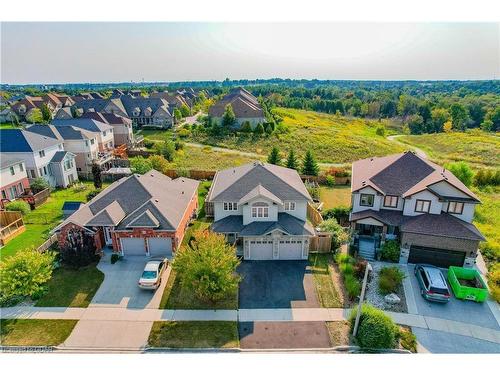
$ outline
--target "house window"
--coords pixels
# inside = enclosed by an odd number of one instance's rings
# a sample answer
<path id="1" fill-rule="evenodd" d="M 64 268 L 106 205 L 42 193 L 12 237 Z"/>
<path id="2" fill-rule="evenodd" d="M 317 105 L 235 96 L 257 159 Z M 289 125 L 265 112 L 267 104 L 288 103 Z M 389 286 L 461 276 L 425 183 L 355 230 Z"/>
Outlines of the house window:
<path id="1" fill-rule="evenodd" d="M 389 207 L 396 208 L 398 204 L 398 196 L 394 196 L 388 195 L 384 197 L 384 205 L 385 207 Z"/>
<path id="2" fill-rule="evenodd" d="M 430 210 L 431 201 L 427 200 L 418 200 L 416 201 L 415 212 L 425 213 L 428 213 Z"/>
<path id="3" fill-rule="evenodd" d="M 237 203 L 235 202 L 225 202 L 223 203 L 224 209 L 224 211 L 237 211 Z"/>
<path id="4" fill-rule="evenodd" d="M 450 213 L 457 214 L 461 214 L 463 213 L 464 203 L 462 202 L 450 201 L 448 204 L 448 212 Z"/>
<path id="5" fill-rule="evenodd" d="M 370 194 L 361 194 L 360 199 L 360 206 L 367 206 L 372 207 L 374 203 L 374 195 Z"/>
<path id="6" fill-rule="evenodd" d="M 2 190 L 2 199 L 7 199 L 7 196 L 5 190 Z"/>
<path id="7" fill-rule="evenodd" d="M 265 218 L 269 217 L 269 210 L 268 206 L 261 203 L 262 204 L 257 204 L 253 206 L 252 207 L 252 217 L 255 218 Z"/>
<path id="8" fill-rule="evenodd" d="M 19 165 L 21 173 L 22 172 L 24 171 L 24 168 L 22 163 L 20 164 Z"/>
<path id="9" fill-rule="evenodd" d="M 15 171 L 14 166 L 12 166 L 9 168 L 10 170 L 11 175 L 15 175 Z"/>
<path id="10" fill-rule="evenodd" d="M 284 210 L 287 211 L 294 211 L 295 209 L 295 202 L 285 202 L 284 205 Z"/>
<path id="11" fill-rule="evenodd" d="M 91 139 L 90 141 L 91 145 L 94 145 L 94 141 L 95 143 L 94 139 Z"/>
<path id="12" fill-rule="evenodd" d="M 44 150 L 40 150 L 42 151 L 39 151 L 39 155 L 41 158 L 45 157 L 45 153 Z"/>
<path id="13" fill-rule="evenodd" d="M 86 140 L 85 143 L 86 146 L 90 145 L 89 144 L 88 140 Z"/>
<path id="14" fill-rule="evenodd" d="M 103 131 L 103 137 L 107 136 L 106 135 L 106 131 Z"/>
<path id="15" fill-rule="evenodd" d="M 43 176 L 43 169 L 41 168 L 39 168 L 39 175 L 42 176 Z"/>
<path id="16" fill-rule="evenodd" d="M 34 169 L 30 169 L 29 172 L 30 177 L 34 179 L 35 177 L 36 179 L 36 174 Z"/>

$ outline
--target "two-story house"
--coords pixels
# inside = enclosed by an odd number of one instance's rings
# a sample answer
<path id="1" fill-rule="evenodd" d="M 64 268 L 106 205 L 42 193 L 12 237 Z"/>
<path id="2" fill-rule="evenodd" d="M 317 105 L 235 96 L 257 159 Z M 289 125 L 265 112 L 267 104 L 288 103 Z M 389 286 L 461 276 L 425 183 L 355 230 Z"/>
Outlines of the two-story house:
<path id="1" fill-rule="evenodd" d="M 114 147 L 114 132 L 113 127 L 106 123 L 95 120 L 90 118 L 80 117 L 81 118 L 66 119 L 62 119 L 54 120 L 50 123 L 59 127 L 70 126 L 92 132 L 97 135 L 98 146 L 100 153 L 109 152 L 113 151 Z"/>
<path id="2" fill-rule="evenodd" d="M 472 223 L 475 206 L 481 202 L 463 183 L 450 172 L 442 167 L 418 156 L 411 152 L 406 153 L 365 159 L 354 162 L 352 166 L 352 181 L 351 185 L 352 199 L 351 227 L 355 234 L 355 243 L 359 248 L 360 255 L 369 259 L 373 258 L 380 247 L 387 239 L 399 240 L 401 249 L 400 263 L 425 263 L 445 267 L 452 265 L 470 266 L 474 264 L 479 244 L 484 238 Z"/>
<path id="3" fill-rule="evenodd" d="M 1 193 L 0 208 L 7 202 L 14 200 L 24 193 L 24 190 L 29 187 L 29 181 L 27 175 L 26 168 L 24 160 L 16 157 L 12 157 L 7 154 L 0 153 L 0 187 Z"/>
<path id="4" fill-rule="evenodd" d="M 98 133 L 71 126 L 41 125 L 34 125 L 26 128 L 27 131 L 31 132 L 62 141 L 63 142 L 64 150 L 70 152 L 74 157 L 74 162 L 77 174 L 82 177 L 87 178 L 92 178 L 92 167 L 93 163 L 99 164 L 103 170 L 107 170 L 109 160 L 100 157 L 98 142 Z"/>
<path id="5" fill-rule="evenodd" d="M 77 175 L 74 160 L 74 155 L 65 151 L 63 145 L 63 141 L 58 139 L 46 136 L 29 131 L 18 129 L 5 129 L 0 131 L 0 148 L 3 156 L 5 153 L 8 157 L 21 159 L 24 161 L 29 181 L 42 176 L 51 187 L 66 187 L 73 182 L 77 180 Z M 72 162 L 67 162 L 69 158 Z"/>
<path id="6" fill-rule="evenodd" d="M 236 244 L 238 254 L 249 260 L 277 260 L 308 259 L 310 237 L 315 234 L 314 228 L 307 220 L 307 204 L 312 200 L 297 171 L 279 166 L 265 163 L 256 162 L 237 167 L 218 171 L 215 176 L 206 200 L 206 209 L 207 215 L 213 215 L 214 219 L 211 229 L 216 232 L 224 234 L 229 242 Z"/>

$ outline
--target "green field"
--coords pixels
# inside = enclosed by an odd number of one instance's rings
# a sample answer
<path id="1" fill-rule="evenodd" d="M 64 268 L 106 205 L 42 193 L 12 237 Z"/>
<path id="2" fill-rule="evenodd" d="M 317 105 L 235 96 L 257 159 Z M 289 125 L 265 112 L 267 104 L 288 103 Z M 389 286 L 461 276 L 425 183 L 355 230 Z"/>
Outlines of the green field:
<path id="1" fill-rule="evenodd" d="M 425 151 L 432 160 L 440 164 L 444 164 L 449 162 L 464 161 L 468 163 L 473 167 L 496 167 L 500 166 L 500 135 L 489 132 L 484 132 L 476 129 L 463 133 L 458 132 L 417 135 L 410 135 L 398 137 L 398 141 L 418 147 Z"/>
<path id="2" fill-rule="evenodd" d="M 353 119 L 327 114 L 301 110 L 280 108 L 275 110 L 283 119 L 283 126 L 289 130 L 284 133 L 277 133 L 270 136 L 256 137 L 252 135 L 233 135 L 222 137 L 215 137 L 204 133 L 190 136 L 189 141 L 205 144 L 255 153 L 266 156 L 273 146 L 277 146 L 285 154 L 292 148 L 301 158 L 308 149 L 312 149 L 318 161 L 324 163 L 345 163 L 375 155 L 379 156 L 403 151 L 404 147 L 388 140 L 383 136 L 376 135 L 376 128 L 383 124 L 387 127 L 387 134 L 395 134 L 395 130 L 389 127 L 393 124 L 385 120 L 380 122 L 375 120 Z"/>
<path id="3" fill-rule="evenodd" d="M 351 207 L 351 195 L 350 186 L 343 186 L 339 185 L 334 187 L 320 186 L 320 200 L 324 203 L 323 210 L 341 206 L 346 207 Z"/>
<path id="4" fill-rule="evenodd" d="M 500 260 L 500 232 L 498 228 L 500 227 L 500 188 L 498 187 L 485 191 L 475 191 L 481 200 L 482 204 L 476 206 L 474 223 L 484 236 L 486 237 L 487 241 L 481 244 L 481 251 L 488 265 L 499 262 Z"/>
<path id="5" fill-rule="evenodd" d="M 255 160 L 255 158 L 240 155 L 236 153 L 232 153 L 218 152 L 213 150 L 209 147 L 202 148 L 185 146 L 183 150 L 177 151 L 173 164 L 174 168 L 202 170 L 217 170 L 242 165 Z"/>

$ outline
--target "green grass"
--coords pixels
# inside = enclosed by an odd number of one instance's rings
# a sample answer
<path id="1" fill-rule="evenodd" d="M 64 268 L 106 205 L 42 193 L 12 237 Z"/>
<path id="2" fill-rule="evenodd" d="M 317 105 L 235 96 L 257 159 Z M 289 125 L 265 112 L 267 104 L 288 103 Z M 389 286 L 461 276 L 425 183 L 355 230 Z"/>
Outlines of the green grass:
<path id="1" fill-rule="evenodd" d="M 32 247 L 38 247 L 50 237 L 50 230 L 57 226 L 62 219 L 62 207 L 65 201 L 79 201 L 86 202 L 86 195 L 94 188 L 92 182 L 84 182 L 88 189 L 82 191 L 77 191 L 72 187 L 65 189 L 59 189 L 52 191 L 50 196 L 45 203 L 29 213 L 23 218 L 26 226 L 26 230 L 8 243 L 0 250 L 0 257 L 4 259 L 15 254 L 17 251 Z"/>
<path id="2" fill-rule="evenodd" d="M 205 199 L 211 185 L 212 181 L 201 181 L 198 190 L 198 205 L 199 209 L 198 218 L 202 218 L 205 217 Z"/>
<path id="3" fill-rule="evenodd" d="M 295 151 L 297 156 L 302 157 L 308 149 L 312 149 L 318 161 L 326 163 L 346 163 L 371 156 L 379 156 L 403 151 L 404 147 L 381 136 L 375 134 L 377 127 L 383 124 L 389 129 L 387 133 L 394 133 L 391 122 L 385 120 L 381 121 L 358 119 L 352 119 L 310 111 L 281 108 L 277 108 L 276 112 L 284 118 L 283 124 L 290 132 L 268 136 L 256 137 L 249 135 L 218 137 L 211 136 L 205 133 L 190 136 L 190 141 L 260 154 L 266 157 L 273 146 L 277 146 L 286 158 L 286 153 L 291 149 Z"/>
<path id="4" fill-rule="evenodd" d="M 177 152 L 173 162 L 174 168 L 178 168 L 200 170 L 217 170 L 245 164 L 256 159 L 234 153 L 218 152 L 213 150 L 209 147 L 202 148 L 185 146 L 184 149 Z"/>
<path id="5" fill-rule="evenodd" d="M 349 207 L 351 204 L 351 195 L 350 186 L 336 186 L 332 187 L 322 186 L 320 188 L 320 200 L 324 203 L 323 210 L 341 206 L 345 206 Z"/>
<path id="6" fill-rule="evenodd" d="M 310 254 L 309 259 L 309 265 L 314 278 L 317 293 L 321 306 L 325 308 L 338 308 L 343 307 L 341 299 L 335 287 L 329 268 L 332 258 L 331 254 L 318 254 Z"/>
<path id="7" fill-rule="evenodd" d="M 11 123 L 0 123 L 0 129 L 15 129 L 20 128 Z"/>
<path id="8" fill-rule="evenodd" d="M 475 189 L 475 192 L 481 200 L 482 204 L 476 206 L 474 223 L 487 240 L 487 241 L 480 244 L 481 251 L 488 266 L 490 266 L 494 263 L 498 263 L 500 259 L 500 187 L 499 187 L 481 191 Z"/>
<path id="9" fill-rule="evenodd" d="M 104 279 L 104 274 L 93 265 L 76 270 L 64 267 L 59 268 L 54 271 L 51 279 L 47 284 L 48 292 L 37 301 L 36 306 L 45 307 L 87 307 Z"/>
<path id="10" fill-rule="evenodd" d="M 184 321 L 182 322 L 155 322 L 152 327 L 148 341 L 149 345 L 153 347 L 180 348 L 235 348 L 239 347 L 239 339 L 237 326 L 237 322 L 221 321 Z"/>
<path id="11" fill-rule="evenodd" d="M 0 320 L 1 332 L 0 336 L 2 345 L 9 346 L 55 346 L 60 344 L 65 341 L 72 331 L 78 320 L 50 320 L 28 319 L 14 319 L 12 320 Z"/>
<path id="12" fill-rule="evenodd" d="M 465 161 L 473 167 L 498 167 L 500 163 L 500 135 L 490 132 L 484 132 L 477 129 L 464 132 L 442 133 L 433 134 L 415 135 L 410 135 L 396 138 L 398 141 L 421 148 L 427 153 L 432 160 L 441 165 L 446 163 L 460 161 Z"/>

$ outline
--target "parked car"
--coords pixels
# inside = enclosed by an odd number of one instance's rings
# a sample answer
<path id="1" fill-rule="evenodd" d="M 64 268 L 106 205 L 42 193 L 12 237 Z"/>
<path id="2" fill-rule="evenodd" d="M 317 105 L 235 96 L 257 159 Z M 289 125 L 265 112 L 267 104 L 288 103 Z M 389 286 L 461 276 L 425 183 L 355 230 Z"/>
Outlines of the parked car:
<path id="1" fill-rule="evenodd" d="M 429 265 L 417 264 L 415 267 L 415 275 L 419 283 L 421 291 L 421 295 L 427 300 L 436 302 L 445 303 L 449 302 L 450 298 L 450 292 L 444 276 L 439 268 Z"/>
<path id="2" fill-rule="evenodd" d="M 168 264 L 168 259 L 162 259 L 160 260 L 152 260 L 148 262 L 145 266 L 144 270 L 138 282 L 138 286 L 143 289 L 156 290 L 161 284 L 162 279 L 161 277 Z"/>

